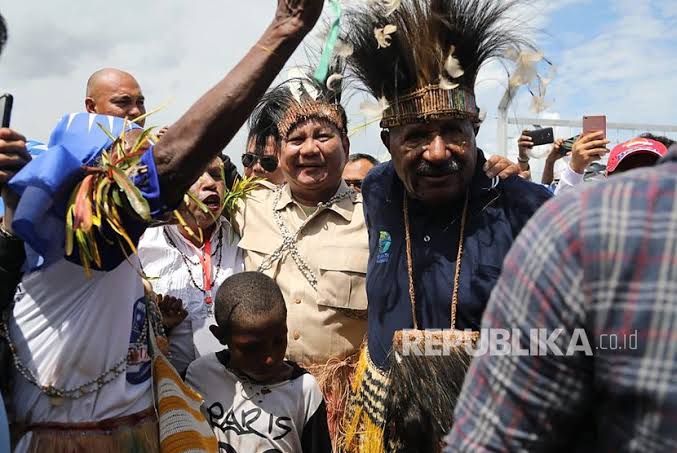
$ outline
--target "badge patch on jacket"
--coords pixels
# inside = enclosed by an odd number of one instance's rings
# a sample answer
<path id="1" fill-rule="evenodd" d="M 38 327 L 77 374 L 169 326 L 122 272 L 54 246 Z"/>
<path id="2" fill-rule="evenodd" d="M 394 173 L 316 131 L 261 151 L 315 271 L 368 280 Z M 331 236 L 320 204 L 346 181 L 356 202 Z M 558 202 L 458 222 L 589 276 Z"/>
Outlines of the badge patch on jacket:
<path id="1" fill-rule="evenodd" d="M 386 231 L 379 231 L 379 237 L 378 252 L 376 261 L 378 264 L 387 262 L 390 256 L 390 250 L 392 241 L 390 233 Z"/>

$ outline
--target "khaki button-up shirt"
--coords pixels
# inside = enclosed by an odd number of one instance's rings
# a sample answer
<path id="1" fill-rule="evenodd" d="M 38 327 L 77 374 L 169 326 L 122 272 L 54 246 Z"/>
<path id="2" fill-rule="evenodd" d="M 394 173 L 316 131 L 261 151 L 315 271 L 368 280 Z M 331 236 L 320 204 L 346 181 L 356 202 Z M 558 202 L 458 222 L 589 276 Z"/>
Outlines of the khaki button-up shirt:
<path id="1" fill-rule="evenodd" d="M 286 251 L 262 271 L 276 280 L 282 291 L 287 305 L 288 344 L 287 355 L 289 359 L 304 364 L 324 364 L 331 358 L 344 358 L 358 350 L 366 333 L 366 317 L 367 301 L 365 285 L 368 256 L 368 240 L 361 195 L 356 194 L 310 215 L 309 220 L 297 236 L 296 246 L 300 256 L 318 280 L 314 289 L 299 268 L 290 251 Z M 275 206 L 277 191 L 266 188 L 255 190 L 239 204 L 234 221 L 241 238 L 239 245 L 244 251 L 245 270 L 256 271 L 262 263 L 274 253 L 283 242 L 282 235 L 273 215 L 274 210 L 279 211 L 282 220 L 292 235 L 297 232 L 307 218 L 302 208 L 292 197 L 289 187 L 284 185 L 278 202 Z M 342 182 L 337 195 L 350 189 Z"/>

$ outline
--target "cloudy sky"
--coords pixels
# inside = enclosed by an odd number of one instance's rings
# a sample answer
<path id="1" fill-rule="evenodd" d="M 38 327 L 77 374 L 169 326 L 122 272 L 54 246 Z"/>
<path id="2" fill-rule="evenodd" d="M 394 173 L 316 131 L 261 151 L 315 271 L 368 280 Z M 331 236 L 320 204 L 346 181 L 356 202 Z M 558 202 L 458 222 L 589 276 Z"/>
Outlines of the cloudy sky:
<path id="1" fill-rule="evenodd" d="M 114 2 L 99 0 L 73 1 L 1 0 L 0 11 L 9 23 L 10 39 L 0 62 L 0 91 L 14 93 L 15 100 L 12 126 L 32 139 L 46 140 L 52 127 L 63 113 L 82 110 L 86 80 L 93 71 L 106 66 L 120 67 L 134 74 L 143 88 L 149 109 L 170 101 L 169 105 L 146 123 L 156 125 L 170 124 L 203 92 L 225 75 L 247 51 L 271 20 L 275 4 L 274 0 L 228 0 L 193 2 L 174 0 L 159 2 Z M 521 19 L 529 24 L 534 39 L 557 68 L 557 78 L 550 84 L 547 100 L 553 104 L 544 116 L 578 119 L 584 114 L 607 114 L 608 121 L 665 124 L 676 124 L 677 78 L 673 65 L 677 58 L 677 0 L 532 0 L 520 11 Z M 499 149 L 496 139 L 496 108 L 506 86 L 506 72 L 496 65 L 489 65 L 482 72 L 477 85 L 478 103 L 488 113 L 479 138 L 480 146 L 490 154 Z M 356 132 L 352 137 L 352 150 L 384 157 L 386 152 L 380 143 L 377 125 Z M 529 94 L 523 89 L 510 110 L 511 117 L 532 117 Z M 362 98 L 354 96 L 347 107 L 353 128 L 366 121 L 357 108 Z M 242 130 L 225 151 L 238 163 L 244 143 Z M 515 155 L 515 128 L 511 132 L 509 155 Z M 304 64 L 303 53 L 298 51 L 291 64 Z M 561 129 L 556 132 L 566 137 L 576 134 L 575 130 Z"/>

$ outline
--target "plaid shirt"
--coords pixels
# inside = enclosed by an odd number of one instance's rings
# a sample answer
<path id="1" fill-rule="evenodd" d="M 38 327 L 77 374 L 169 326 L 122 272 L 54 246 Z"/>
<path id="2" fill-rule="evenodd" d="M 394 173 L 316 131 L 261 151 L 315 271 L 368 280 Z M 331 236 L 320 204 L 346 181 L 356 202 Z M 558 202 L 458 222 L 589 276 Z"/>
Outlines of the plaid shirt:
<path id="1" fill-rule="evenodd" d="M 471 365 L 455 414 L 455 421 L 444 451 L 677 451 L 677 150 L 671 152 L 657 167 L 634 171 L 578 193 L 567 194 L 546 203 L 525 227 L 504 261 L 503 271 L 482 319 L 483 328 L 517 328 L 519 345 L 530 348 L 530 328 L 566 329 L 554 342 L 565 353 L 573 338 L 578 346 L 584 342 L 574 336 L 574 329 L 583 328 L 592 350 L 592 356 L 580 351 L 567 355 L 521 356 L 517 354 L 477 356 Z"/>

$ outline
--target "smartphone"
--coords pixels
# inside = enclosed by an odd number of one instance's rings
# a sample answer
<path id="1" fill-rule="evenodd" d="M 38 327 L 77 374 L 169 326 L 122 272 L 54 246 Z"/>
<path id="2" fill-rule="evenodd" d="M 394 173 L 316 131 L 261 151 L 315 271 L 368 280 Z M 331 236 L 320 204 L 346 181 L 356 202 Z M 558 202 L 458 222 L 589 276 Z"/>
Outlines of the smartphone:
<path id="1" fill-rule="evenodd" d="M 583 117 L 583 135 L 592 132 L 603 131 L 604 135 L 603 139 L 606 138 L 606 116 L 602 115 L 598 116 L 587 116 L 587 115 Z"/>
<path id="2" fill-rule="evenodd" d="M 8 128 L 10 125 L 11 114 L 13 102 L 13 96 L 7 93 L 0 96 L 0 112 L 2 116 L 0 123 L 0 127 Z"/>
<path id="3" fill-rule="evenodd" d="M 581 135 L 577 135 L 575 136 L 570 138 L 564 141 L 559 150 L 560 155 L 564 156 L 568 153 L 572 151 L 573 145 L 578 139 Z"/>
<path id="4" fill-rule="evenodd" d="M 528 131 L 524 134 L 532 138 L 533 144 L 535 146 L 554 143 L 554 136 L 553 127 L 548 127 L 550 128 L 545 128 Z"/>

